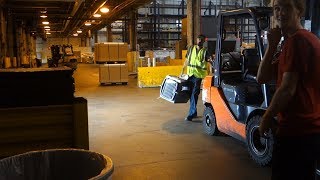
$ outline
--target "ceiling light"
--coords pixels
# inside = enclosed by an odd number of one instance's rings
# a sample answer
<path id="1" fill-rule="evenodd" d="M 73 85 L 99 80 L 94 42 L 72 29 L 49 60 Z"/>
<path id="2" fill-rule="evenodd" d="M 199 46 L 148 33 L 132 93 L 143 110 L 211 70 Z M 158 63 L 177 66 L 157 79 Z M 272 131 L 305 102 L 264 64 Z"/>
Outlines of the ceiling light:
<path id="1" fill-rule="evenodd" d="M 46 32 L 46 34 L 52 34 L 50 32 Z"/>
<path id="2" fill-rule="evenodd" d="M 88 21 L 86 22 L 85 23 L 86 26 L 91 26 L 91 22 Z"/>
<path id="3" fill-rule="evenodd" d="M 48 21 L 44 21 L 43 23 L 42 21 L 42 24 L 47 25 L 50 23 Z"/>
<path id="4" fill-rule="evenodd" d="M 82 30 L 77 30 L 77 33 L 82 33 Z"/>
<path id="5" fill-rule="evenodd" d="M 101 14 L 94 14 L 93 16 L 97 18 L 101 17 Z"/>
<path id="6" fill-rule="evenodd" d="M 50 29 L 50 26 L 44 26 L 45 29 Z"/>
<path id="7" fill-rule="evenodd" d="M 45 29 L 45 31 L 50 31 L 50 29 Z"/>
<path id="8" fill-rule="evenodd" d="M 74 33 L 73 36 L 78 36 L 78 34 L 76 33 Z"/>
<path id="9" fill-rule="evenodd" d="M 105 7 L 102 7 L 100 10 L 100 12 L 104 13 L 108 13 L 109 12 L 109 8 Z"/>
<path id="10" fill-rule="evenodd" d="M 47 18 L 47 15 L 44 15 L 44 14 L 39 17 L 43 18 Z"/>

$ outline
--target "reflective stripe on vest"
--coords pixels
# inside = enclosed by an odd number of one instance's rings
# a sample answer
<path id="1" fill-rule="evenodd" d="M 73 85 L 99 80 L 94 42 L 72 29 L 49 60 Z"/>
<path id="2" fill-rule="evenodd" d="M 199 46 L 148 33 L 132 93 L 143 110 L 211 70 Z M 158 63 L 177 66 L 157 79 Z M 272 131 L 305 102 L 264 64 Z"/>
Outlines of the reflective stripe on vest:
<path id="1" fill-rule="evenodd" d="M 188 55 L 188 65 L 187 74 L 191 76 L 193 75 L 198 78 L 203 78 L 206 76 L 207 72 L 207 64 L 205 60 L 206 50 L 205 48 L 200 49 L 198 53 L 197 52 L 196 46 L 193 46 L 191 49 L 189 54 Z"/>

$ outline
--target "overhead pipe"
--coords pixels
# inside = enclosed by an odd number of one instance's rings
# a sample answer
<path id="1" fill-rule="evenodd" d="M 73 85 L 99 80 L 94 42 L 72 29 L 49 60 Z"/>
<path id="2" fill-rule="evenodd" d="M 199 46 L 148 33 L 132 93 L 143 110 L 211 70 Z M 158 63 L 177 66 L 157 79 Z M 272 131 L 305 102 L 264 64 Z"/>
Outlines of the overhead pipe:
<path id="1" fill-rule="evenodd" d="M 91 17 L 91 14 L 92 10 L 98 8 L 94 6 L 97 4 L 102 4 L 100 3 L 104 1 L 104 4 L 106 0 L 92 0 L 94 1 L 90 3 L 91 5 L 88 9 L 90 10 L 85 11 L 81 11 L 81 15 L 80 13 L 77 13 L 77 16 L 81 18 L 75 18 L 76 20 L 72 25 L 70 29 L 72 30 L 65 29 L 67 30 L 65 31 L 64 31 L 66 35 L 70 35 L 74 30 L 75 32 L 75 29 L 80 27 L 81 25 L 78 24 L 82 24 L 86 21 L 84 20 L 88 20 L 88 18 L 83 18 L 84 16 L 88 16 L 88 14 L 89 12 Z M 67 33 L 65 32 L 68 31 Z"/>
<path id="2" fill-rule="evenodd" d="M 95 30 L 103 28 L 104 26 L 105 25 L 114 21 L 117 20 L 116 18 L 126 13 L 126 11 L 124 11 L 128 8 L 132 8 L 129 6 L 132 6 L 135 2 L 136 4 L 138 0 L 127 0 L 122 3 L 118 5 L 109 12 L 108 15 L 107 20 L 102 21 L 99 25 L 94 26 L 96 27 L 91 28 Z M 152 1 L 150 0 L 140 0 L 139 2 L 142 4 L 144 4 Z"/>
<path id="3" fill-rule="evenodd" d="M 73 17 L 75 15 L 79 8 L 82 4 L 84 1 L 85 0 L 75 0 L 75 4 L 72 11 L 70 15 Z M 70 20 L 67 20 L 64 27 L 62 31 L 64 32 L 65 31 L 67 27 L 70 22 Z"/>
<path id="4" fill-rule="evenodd" d="M 32 2 L 61 2 L 62 0 L 32 0 Z M 75 0 L 63 0 L 65 2 L 72 2 Z M 22 0 L 10 0 L 11 2 L 20 1 Z M 1 3 L 1 0 L 0 1 Z"/>

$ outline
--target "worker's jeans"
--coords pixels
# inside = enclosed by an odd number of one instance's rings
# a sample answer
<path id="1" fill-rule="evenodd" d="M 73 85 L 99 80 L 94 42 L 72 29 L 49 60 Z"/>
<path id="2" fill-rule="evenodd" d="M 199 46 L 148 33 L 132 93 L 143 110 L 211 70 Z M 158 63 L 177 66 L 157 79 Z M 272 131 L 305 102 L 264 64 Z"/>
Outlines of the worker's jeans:
<path id="1" fill-rule="evenodd" d="M 197 78 L 194 76 L 190 76 L 188 80 L 190 84 L 191 95 L 190 98 L 190 107 L 188 116 L 189 118 L 193 118 L 197 116 L 197 105 L 198 97 L 200 93 L 200 88 L 202 79 L 201 78 Z"/>

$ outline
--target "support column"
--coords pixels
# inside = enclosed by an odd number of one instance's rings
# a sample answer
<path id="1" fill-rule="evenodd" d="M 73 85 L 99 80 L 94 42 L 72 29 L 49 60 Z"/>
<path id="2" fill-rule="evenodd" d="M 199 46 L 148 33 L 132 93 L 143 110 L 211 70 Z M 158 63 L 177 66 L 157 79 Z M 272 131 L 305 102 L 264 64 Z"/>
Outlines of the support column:
<path id="1" fill-rule="evenodd" d="M 86 43 L 86 39 L 88 38 L 84 37 L 81 37 L 80 42 L 81 42 L 80 45 L 82 47 L 86 47 L 87 46 Z"/>
<path id="2" fill-rule="evenodd" d="M 129 31 L 130 47 L 130 51 L 136 51 L 137 40 L 136 35 L 137 34 L 136 29 L 136 22 L 137 20 L 136 13 L 137 15 L 136 10 L 132 10 L 130 13 L 130 20 Z"/>
<path id="3" fill-rule="evenodd" d="M 94 45 L 93 43 L 92 45 L 91 37 L 92 39 L 92 35 L 91 30 L 88 30 L 87 36 L 86 40 L 89 47 L 93 47 Z"/>
<path id="4" fill-rule="evenodd" d="M 16 38 L 17 54 L 16 58 L 17 62 L 17 67 L 20 67 L 21 65 L 21 60 L 22 56 L 21 49 L 21 43 L 23 42 L 22 37 L 22 25 L 17 25 L 16 30 L 16 35 L 15 33 Z"/>
<path id="5" fill-rule="evenodd" d="M 111 24 L 109 24 L 106 26 L 107 32 L 107 42 L 113 42 L 113 37 Z"/>
<path id="6" fill-rule="evenodd" d="M 25 32 L 26 42 L 27 57 L 29 64 L 30 67 L 34 67 L 32 66 L 33 58 L 33 53 L 32 40 L 30 34 L 30 29 L 27 27 Z"/>
<path id="7" fill-rule="evenodd" d="M 193 23 L 194 29 L 194 42 L 196 42 L 196 40 L 197 36 L 201 34 L 201 0 L 193 0 L 194 2 L 194 7 L 193 7 L 195 11 L 194 14 L 194 25 Z"/>
<path id="8" fill-rule="evenodd" d="M 187 3 L 187 32 L 188 40 L 187 38 L 188 43 L 188 47 L 189 46 L 193 45 L 196 41 L 197 36 L 201 33 L 201 20 L 200 22 L 201 17 L 201 13 L 200 9 L 201 5 L 201 1 L 197 0 L 188 0 Z"/>
<path id="9" fill-rule="evenodd" d="M 19 64 L 25 66 L 29 65 L 28 55 L 27 52 L 28 54 L 27 47 L 28 49 L 27 45 L 27 41 L 26 30 L 25 22 L 23 20 L 22 25 L 21 32 L 18 33 L 21 33 L 20 40 L 20 44 L 19 48 L 20 54 L 20 63 L 22 64 Z"/>
<path id="10" fill-rule="evenodd" d="M 8 15 L 7 32 L 7 40 L 8 38 L 7 44 L 8 42 L 7 56 L 11 58 L 14 56 L 14 35 L 13 31 L 14 27 L 13 18 L 9 11 Z"/>
<path id="11" fill-rule="evenodd" d="M 7 34 L 6 32 L 6 28 L 5 13 L 3 9 L 4 8 L 0 8 L 0 38 L 0 68 L 2 68 L 4 64 L 3 65 L 4 61 L 4 57 L 6 56 L 7 49 L 6 34 Z"/>
<path id="12" fill-rule="evenodd" d="M 98 43 L 98 33 L 97 30 L 94 34 L 94 43 Z"/>
<path id="13" fill-rule="evenodd" d="M 30 48 L 31 56 L 32 60 L 35 60 L 37 58 L 36 47 L 36 37 L 31 35 L 30 31 L 29 33 L 30 39 L 30 44 L 31 44 Z"/>
<path id="14" fill-rule="evenodd" d="M 87 46 L 91 47 L 95 45 L 92 45 L 91 38 L 92 37 L 87 37 L 86 40 L 86 42 Z"/>

